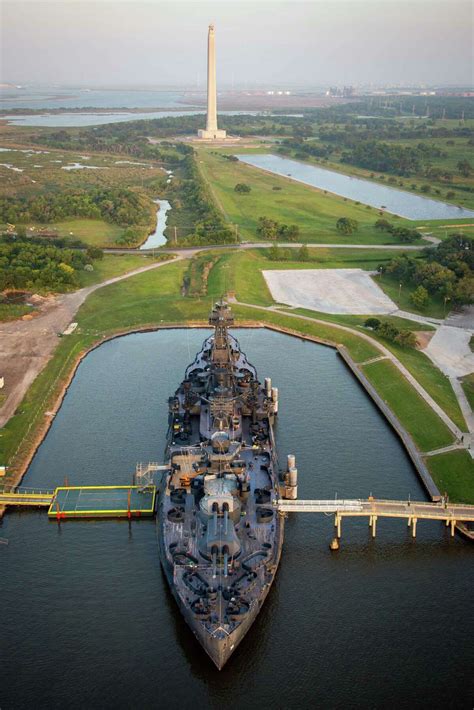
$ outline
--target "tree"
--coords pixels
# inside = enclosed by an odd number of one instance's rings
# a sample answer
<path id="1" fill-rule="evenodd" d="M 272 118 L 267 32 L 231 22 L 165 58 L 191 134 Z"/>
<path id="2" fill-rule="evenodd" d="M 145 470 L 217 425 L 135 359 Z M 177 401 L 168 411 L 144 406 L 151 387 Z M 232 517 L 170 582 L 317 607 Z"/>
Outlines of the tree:
<path id="1" fill-rule="evenodd" d="M 338 231 L 342 234 L 347 235 L 351 234 L 358 229 L 358 222 L 352 218 L 342 217 L 337 220 L 336 227 Z"/>
<path id="2" fill-rule="evenodd" d="M 416 308 L 421 309 L 425 308 L 429 301 L 429 295 L 427 290 L 421 285 L 420 285 L 411 293 L 410 298 L 411 302 Z"/>
<path id="3" fill-rule="evenodd" d="M 464 177 L 469 177 L 472 171 L 472 167 L 469 161 L 465 159 L 461 160 L 457 163 L 457 168 L 460 174 Z"/>
<path id="4" fill-rule="evenodd" d="M 394 340 L 403 347 L 415 347 L 417 342 L 415 334 L 409 330 L 403 330 L 398 333 Z"/>
<path id="5" fill-rule="evenodd" d="M 310 255 L 308 247 L 305 243 L 299 248 L 297 256 L 298 261 L 302 261 L 305 262 L 310 260 Z"/>
<path id="6" fill-rule="evenodd" d="M 256 231 L 257 235 L 263 238 L 272 240 L 276 239 L 277 234 L 278 222 L 275 221 L 266 217 L 260 217 L 258 221 L 258 225 Z"/>
<path id="7" fill-rule="evenodd" d="M 387 339 L 387 340 L 394 341 L 399 334 L 400 331 L 393 325 L 383 320 L 377 329 L 377 334 Z"/>
<path id="8" fill-rule="evenodd" d="M 93 246 L 89 246 L 86 251 L 86 255 L 89 259 L 96 260 L 102 260 L 104 257 L 104 252 L 99 248 Z"/>
<path id="9" fill-rule="evenodd" d="M 277 244 L 273 243 L 268 251 L 268 258 L 272 261 L 280 261 L 281 259 L 281 250 L 278 246 Z"/>
<path id="10" fill-rule="evenodd" d="M 467 276 L 460 279 L 454 288 L 452 295 L 452 298 L 454 302 L 460 305 L 468 305 L 474 303 L 474 278 L 471 276 Z"/>
<path id="11" fill-rule="evenodd" d="M 277 234 L 279 238 L 285 239 L 289 241 L 296 241 L 299 235 L 299 227 L 296 225 L 292 225 L 280 224 L 277 229 Z"/>
<path id="12" fill-rule="evenodd" d="M 377 330 L 381 324 L 381 321 L 377 318 L 373 317 L 369 317 L 364 323 L 365 328 L 370 328 L 373 330 Z"/>
<path id="13" fill-rule="evenodd" d="M 244 194 L 252 192 L 251 191 L 251 187 L 248 185 L 244 183 L 237 183 L 234 188 L 234 191 L 238 193 Z"/>
<path id="14" fill-rule="evenodd" d="M 390 222 L 386 219 L 381 219 L 376 220 L 375 225 L 374 225 L 376 229 L 383 231 L 392 231 L 393 227 Z"/>

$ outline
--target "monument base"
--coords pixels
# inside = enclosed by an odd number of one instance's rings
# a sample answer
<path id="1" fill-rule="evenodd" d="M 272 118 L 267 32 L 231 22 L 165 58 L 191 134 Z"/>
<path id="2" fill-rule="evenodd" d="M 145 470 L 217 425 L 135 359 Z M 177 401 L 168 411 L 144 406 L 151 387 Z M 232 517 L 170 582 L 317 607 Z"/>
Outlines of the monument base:
<path id="1" fill-rule="evenodd" d="M 217 140 L 217 141 L 226 139 L 226 131 L 221 129 L 212 130 L 198 129 L 198 138 L 202 140 L 206 140 L 210 141 Z"/>

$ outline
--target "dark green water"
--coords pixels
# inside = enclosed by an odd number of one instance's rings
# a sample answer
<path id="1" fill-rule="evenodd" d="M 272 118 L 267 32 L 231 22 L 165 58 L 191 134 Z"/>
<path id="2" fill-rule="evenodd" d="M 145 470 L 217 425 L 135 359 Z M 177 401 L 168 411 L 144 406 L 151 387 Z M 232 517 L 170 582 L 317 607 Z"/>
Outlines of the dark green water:
<path id="1" fill-rule="evenodd" d="M 364 521 L 343 522 L 342 550 L 332 555 L 327 546 L 334 533 L 332 517 L 303 514 L 288 519 L 282 563 L 273 589 L 255 625 L 224 670 L 217 672 L 184 624 L 167 588 L 158 562 L 155 522 L 71 521 L 58 525 L 41 512 L 8 513 L 0 529 L 9 544 L 0 546 L 1 577 L 0 674 L 0 708 L 165 708 L 246 707 L 303 708 L 472 707 L 474 661 L 472 604 L 474 584 L 474 549 L 459 538 L 450 539 L 441 523 L 419 523 L 415 542 L 403 521 L 379 521 L 376 541 L 371 541 Z M 368 496 L 424 498 L 424 493 L 397 439 L 333 350 L 267 331 L 239 331 L 240 342 L 262 377 L 270 375 L 280 390 L 281 409 L 276 433 L 280 456 L 295 452 L 299 471 L 299 498 Z M 68 476 L 70 484 L 128 484 L 136 462 L 160 459 L 164 450 L 168 401 L 206 332 L 181 330 L 128 336 L 105 344 L 83 361 L 62 406 L 23 483 L 52 487 Z"/>

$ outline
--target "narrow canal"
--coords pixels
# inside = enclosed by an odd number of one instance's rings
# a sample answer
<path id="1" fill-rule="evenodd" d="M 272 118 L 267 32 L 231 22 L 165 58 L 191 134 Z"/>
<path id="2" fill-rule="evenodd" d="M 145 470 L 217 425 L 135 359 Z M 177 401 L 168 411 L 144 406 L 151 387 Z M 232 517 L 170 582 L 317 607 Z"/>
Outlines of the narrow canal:
<path id="1" fill-rule="evenodd" d="M 284 552 L 276 582 L 253 628 L 223 671 L 217 672 L 185 625 L 169 593 L 159 565 L 154 521 L 69 521 L 59 526 L 40 511 L 8 512 L 0 529 L 0 536 L 10 543 L 0 545 L 2 624 L 0 639 L 0 705 L 3 710 L 15 708 L 256 707 L 294 708 L 385 707 L 472 707 L 472 669 L 474 665 L 472 597 L 474 582 L 473 547 L 459 538 L 450 539 L 441 523 L 420 522 L 416 542 L 403 521 L 379 520 L 377 540 L 370 540 L 366 522 L 344 520 L 341 551 L 333 555 L 327 547 L 333 535 L 333 518 L 317 515 L 292 516 L 287 522 Z M 262 378 L 270 375 L 280 392 L 281 406 L 276 435 L 282 462 L 288 451 L 297 454 L 300 498 L 375 496 L 424 498 L 424 493 L 396 437 L 333 350 L 269 331 L 242 330 L 235 333 Z M 164 451 L 168 401 L 207 332 L 203 330 L 176 330 L 127 336 L 104 344 L 84 359 L 48 435 L 33 462 L 23 484 L 52 487 L 68 477 L 70 484 L 128 484 L 137 461 L 160 460 Z"/>
<path id="2" fill-rule="evenodd" d="M 413 220 L 426 220 L 472 218 L 474 214 L 473 210 L 440 201 L 427 198 L 402 190 L 305 163 L 271 154 L 237 154 L 239 160 L 247 164 L 297 181 L 379 209 L 384 208 L 389 212 Z"/>

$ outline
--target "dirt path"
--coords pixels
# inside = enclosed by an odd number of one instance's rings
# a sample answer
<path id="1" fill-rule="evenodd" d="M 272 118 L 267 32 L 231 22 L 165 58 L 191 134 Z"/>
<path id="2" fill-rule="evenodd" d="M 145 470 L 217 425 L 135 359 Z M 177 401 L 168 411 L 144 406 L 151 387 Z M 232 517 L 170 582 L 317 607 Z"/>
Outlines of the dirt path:
<path id="1" fill-rule="evenodd" d="M 0 376 L 5 377 L 5 387 L 3 392 L 7 397 L 0 410 L 0 428 L 4 426 L 13 415 L 32 383 L 51 358 L 59 343 L 58 333 L 62 333 L 71 322 L 79 308 L 90 294 L 99 289 L 141 273 L 167 265 L 171 261 L 163 261 L 147 265 L 97 284 L 83 288 L 73 293 L 58 296 L 45 304 L 44 309 L 38 316 L 29 321 L 17 320 L 0 324 Z M 193 256 L 192 251 L 176 256 L 174 261 Z"/>

